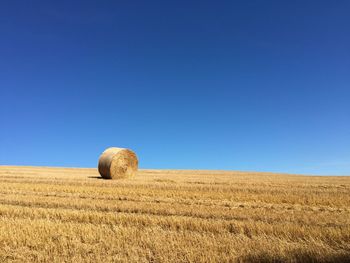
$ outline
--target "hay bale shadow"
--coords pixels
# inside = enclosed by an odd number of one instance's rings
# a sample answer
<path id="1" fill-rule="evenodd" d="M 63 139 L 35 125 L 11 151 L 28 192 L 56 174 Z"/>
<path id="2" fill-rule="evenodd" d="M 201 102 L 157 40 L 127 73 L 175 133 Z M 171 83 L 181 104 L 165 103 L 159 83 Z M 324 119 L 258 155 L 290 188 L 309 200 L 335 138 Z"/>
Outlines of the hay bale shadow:
<path id="1" fill-rule="evenodd" d="M 111 179 L 106 179 L 100 176 L 88 176 L 88 178 L 93 179 L 98 179 L 109 180 Z"/>

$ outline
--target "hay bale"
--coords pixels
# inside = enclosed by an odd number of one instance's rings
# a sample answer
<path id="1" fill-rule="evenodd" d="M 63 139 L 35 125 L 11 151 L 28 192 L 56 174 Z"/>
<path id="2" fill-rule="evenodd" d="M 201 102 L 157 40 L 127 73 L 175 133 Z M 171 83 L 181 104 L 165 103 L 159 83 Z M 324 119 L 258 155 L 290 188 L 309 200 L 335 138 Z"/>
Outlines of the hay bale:
<path id="1" fill-rule="evenodd" d="M 99 159 L 98 168 L 100 174 L 103 178 L 108 179 L 116 179 L 130 177 L 134 176 L 136 174 L 138 167 L 138 160 L 136 154 L 132 151 L 128 149 L 112 147 L 105 150 L 101 155 Z"/>

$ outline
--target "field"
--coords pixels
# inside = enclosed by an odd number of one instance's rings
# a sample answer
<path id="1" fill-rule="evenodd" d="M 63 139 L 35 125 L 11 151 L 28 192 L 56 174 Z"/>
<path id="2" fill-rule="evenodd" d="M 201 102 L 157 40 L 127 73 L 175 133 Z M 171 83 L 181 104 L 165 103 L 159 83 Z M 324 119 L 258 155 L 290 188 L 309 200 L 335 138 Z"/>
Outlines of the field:
<path id="1" fill-rule="evenodd" d="M 80 169 L 1 166 L 0 171 L 0 262 L 212 262 L 350 262 L 350 177 L 322 177 L 264 173 L 208 171 L 141 170 L 135 178 L 123 180 L 101 180 L 96 169 Z"/>

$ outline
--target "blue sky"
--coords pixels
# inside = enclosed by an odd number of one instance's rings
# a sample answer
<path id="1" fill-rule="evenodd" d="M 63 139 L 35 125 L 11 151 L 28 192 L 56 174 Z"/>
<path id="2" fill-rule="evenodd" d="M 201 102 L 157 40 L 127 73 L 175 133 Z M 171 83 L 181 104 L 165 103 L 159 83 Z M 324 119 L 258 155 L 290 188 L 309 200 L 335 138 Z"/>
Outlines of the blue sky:
<path id="1" fill-rule="evenodd" d="M 350 175 L 350 2 L 345 0 L 333 1 L 99 1 L 11 1 L 0 2 L 0 164 L 87 167 L 96 167 L 98 156 L 108 146 L 129 147 L 138 153 L 141 168 L 213 169 L 267 171 L 297 173 Z"/>

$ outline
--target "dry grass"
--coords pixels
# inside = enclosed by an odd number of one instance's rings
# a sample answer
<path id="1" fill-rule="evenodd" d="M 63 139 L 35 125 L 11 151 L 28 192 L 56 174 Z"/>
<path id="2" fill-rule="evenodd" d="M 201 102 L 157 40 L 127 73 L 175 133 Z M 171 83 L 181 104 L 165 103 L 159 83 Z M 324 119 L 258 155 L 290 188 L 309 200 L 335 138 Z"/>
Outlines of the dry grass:
<path id="1" fill-rule="evenodd" d="M 313 177 L 262 173 L 142 170 L 132 179 L 112 181 L 99 179 L 96 169 L 75 169 L 20 167 L 0 167 L 0 262 L 171 262 L 350 262 L 350 177 Z"/>

